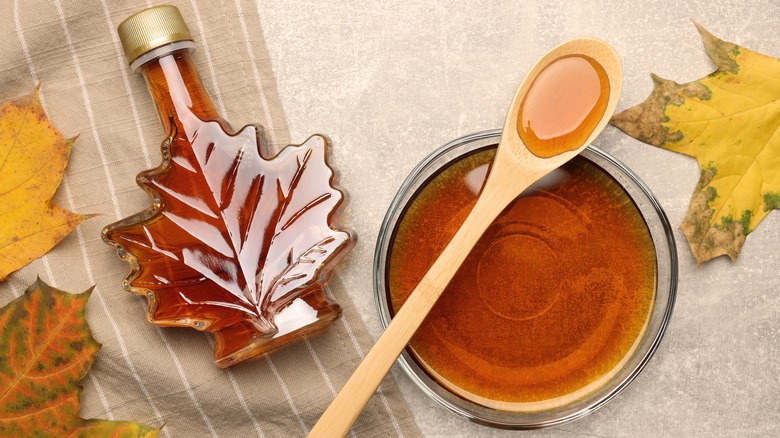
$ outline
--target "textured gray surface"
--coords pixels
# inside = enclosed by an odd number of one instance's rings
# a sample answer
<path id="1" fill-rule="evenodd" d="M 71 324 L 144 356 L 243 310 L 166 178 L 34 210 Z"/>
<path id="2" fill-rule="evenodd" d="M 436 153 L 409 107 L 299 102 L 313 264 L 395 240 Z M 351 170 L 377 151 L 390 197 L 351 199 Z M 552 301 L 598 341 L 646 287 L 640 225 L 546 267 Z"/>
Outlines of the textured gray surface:
<path id="1" fill-rule="evenodd" d="M 640 102 L 651 92 L 650 72 L 681 82 L 697 79 L 713 70 L 690 18 L 698 21 L 717 36 L 771 56 L 780 57 L 780 2 L 726 1 L 715 5 L 652 1 L 607 2 L 603 1 L 547 3 L 504 1 L 460 1 L 437 4 L 426 0 L 347 2 L 258 0 L 257 4 L 293 141 L 301 142 L 311 133 L 325 132 L 334 141 L 333 161 L 350 196 L 342 222 L 357 231 L 360 242 L 341 266 L 341 276 L 374 337 L 380 333 L 372 293 L 372 260 L 375 240 L 385 211 L 398 187 L 414 165 L 441 144 L 467 133 L 501 126 L 505 108 L 526 69 L 546 50 L 569 38 L 586 34 L 610 42 L 622 57 L 625 79 L 619 110 Z M 649 366 L 628 389 L 606 407 L 585 418 L 559 428 L 526 433 L 535 436 L 780 436 L 780 249 L 780 214 L 771 213 L 748 239 L 736 264 L 722 257 L 698 269 L 682 233 L 676 232 L 681 267 L 677 304 L 667 335 Z M 656 193 L 675 228 L 680 224 L 699 173 L 694 160 L 639 143 L 610 126 L 596 143 L 632 168 Z M 425 436 L 502 436 L 514 433 L 475 425 L 437 406 L 395 369 L 395 374 Z"/>

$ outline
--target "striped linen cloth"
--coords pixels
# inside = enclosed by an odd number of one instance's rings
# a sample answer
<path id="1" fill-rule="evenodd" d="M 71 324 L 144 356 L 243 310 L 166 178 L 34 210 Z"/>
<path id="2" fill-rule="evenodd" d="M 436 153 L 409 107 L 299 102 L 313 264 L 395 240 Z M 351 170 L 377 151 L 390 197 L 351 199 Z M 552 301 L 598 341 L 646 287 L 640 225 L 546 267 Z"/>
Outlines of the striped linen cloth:
<path id="1" fill-rule="evenodd" d="M 96 285 L 86 313 L 96 339 L 103 344 L 91 372 L 84 378 L 81 415 L 86 418 L 129 419 L 164 428 L 161 437 L 274 437 L 303 436 L 316 421 L 372 344 L 371 338 L 336 277 L 328 290 L 344 308 L 344 316 L 322 335 L 264 358 L 221 371 L 211 362 L 212 344 L 210 337 L 189 329 L 155 327 L 145 321 L 145 300 L 123 290 L 119 284 L 129 269 L 100 238 L 100 230 L 107 224 L 147 207 L 150 199 L 135 184 L 135 174 L 161 162 L 159 147 L 163 133 L 141 77 L 128 69 L 114 28 L 122 19 L 151 4 L 143 0 L 0 0 L 0 102 L 27 94 L 39 80 L 42 84 L 41 100 L 49 116 L 66 137 L 79 135 L 55 203 L 76 212 L 102 214 L 84 223 L 47 255 L 0 283 L 0 306 L 21 294 L 37 275 L 53 286 L 76 293 Z M 180 8 L 200 48 L 193 54 L 205 85 L 222 115 L 236 126 L 252 122 L 262 123 L 274 151 L 290 142 L 266 49 L 256 5 L 250 0 L 180 0 L 171 2 Z M 420 434 L 393 380 L 389 376 L 358 420 L 349 437 L 416 436 Z"/>

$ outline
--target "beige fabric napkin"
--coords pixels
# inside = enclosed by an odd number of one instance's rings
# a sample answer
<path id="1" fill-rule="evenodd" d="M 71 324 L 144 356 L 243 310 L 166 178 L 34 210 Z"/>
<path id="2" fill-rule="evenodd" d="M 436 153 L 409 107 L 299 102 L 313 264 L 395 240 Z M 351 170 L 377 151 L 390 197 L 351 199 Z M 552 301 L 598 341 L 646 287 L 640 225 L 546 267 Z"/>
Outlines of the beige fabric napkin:
<path id="1" fill-rule="evenodd" d="M 163 427 L 162 437 L 222 436 L 261 437 L 303 436 L 314 423 L 372 344 L 367 331 L 336 277 L 328 290 L 344 308 L 344 316 L 321 336 L 293 346 L 266 358 L 222 370 L 211 363 L 212 343 L 208 336 L 191 329 L 159 328 L 145 322 L 145 300 L 124 291 L 119 284 L 129 269 L 99 237 L 102 226 L 147 207 L 150 199 L 134 184 L 136 174 L 161 162 L 159 147 L 163 134 L 141 77 L 128 70 L 114 29 L 128 15 L 152 4 L 141 0 L 123 2 L 108 0 L 2 0 L 0 19 L 0 102 L 27 94 L 39 80 L 42 84 L 42 101 L 49 116 L 66 136 L 80 135 L 55 202 L 75 212 L 102 214 L 86 222 L 42 259 L 11 276 L 8 282 L 0 283 L 0 305 L 20 295 L 37 275 L 53 286 L 75 292 L 97 285 L 86 312 L 95 337 L 103 346 L 91 372 L 84 380 L 81 415 L 87 418 L 129 419 Z M 289 142 L 288 135 L 255 4 L 249 0 L 173 0 L 189 23 L 199 48 L 194 55 L 205 85 L 223 116 L 235 126 L 255 122 L 263 124 L 274 151 Z M 420 434 L 393 380 L 388 377 L 361 416 L 349 436 L 369 437 L 416 436 Z"/>

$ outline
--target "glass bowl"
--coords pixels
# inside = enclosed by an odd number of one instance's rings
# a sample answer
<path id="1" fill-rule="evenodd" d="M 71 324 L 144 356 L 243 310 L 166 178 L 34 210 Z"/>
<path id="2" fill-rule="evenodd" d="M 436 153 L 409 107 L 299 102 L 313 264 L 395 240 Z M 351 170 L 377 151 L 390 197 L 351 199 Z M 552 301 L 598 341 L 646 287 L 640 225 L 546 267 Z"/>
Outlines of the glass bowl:
<path id="1" fill-rule="evenodd" d="M 459 396 L 438 381 L 421 366 L 408 346 L 398 360 L 402 368 L 423 392 L 448 409 L 475 422 L 495 427 L 517 429 L 532 429 L 559 425 L 575 420 L 603 406 L 631 383 L 646 365 L 659 345 L 671 316 L 675 300 L 678 273 L 676 249 L 672 229 L 659 203 L 646 185 L 627 167 L 606 153 L 594 147 L 588 147 L 576 160 L 584 160 L 612 178 L 631 199 L 644 219 L 655 250 L 656 271 L 654 299 L 650 306 L 648 321 L 633 350 L 610 372 L 611 376 L 598 379 L 598 386 L 588 385 L 586 393 L 578 392 L 577 398 L 554 407 L 518 412 L 491 407 Z M 448 165 L 464 157 L 496 146 L 500 138 L 501 130 L 491 130 L 465 136 L 448 143 L 431 154 L 416 167 L 402 185 L 387 212 L 380 231 L 374 261 L 374 285 L 376 301 L 381 322 L 384 328 L 388 325 L 393 315 L 389 296 L 388 277 L 389 256 L 397 228 L 408 207 L 422 189 Z"/>

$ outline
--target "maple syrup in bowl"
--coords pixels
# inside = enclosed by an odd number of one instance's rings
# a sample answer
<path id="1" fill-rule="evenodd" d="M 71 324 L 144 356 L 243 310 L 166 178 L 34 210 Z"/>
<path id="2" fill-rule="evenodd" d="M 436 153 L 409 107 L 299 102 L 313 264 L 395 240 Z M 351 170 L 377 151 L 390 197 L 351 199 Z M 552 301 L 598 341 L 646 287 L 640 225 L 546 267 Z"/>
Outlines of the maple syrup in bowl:
<path id="1" fill-rule="evenodd" d="M 398 360 L 415 383 L 440 404 L 476 422 L 505 428 L 537 428 L 562 424 L 594 411 L 624 389 L 642 371 L 660 342 L 673 309 L 677 279 L 677 260 L 672 230 L 657 200 L 636 175 L 609 155 L 593 147 L 533 185 L 505 209 L 482 236 Z M 500 137 L 500 130 L 474 134 L 451 142 L 430 155 L 408 177 L 393 202 L 382 225 L 375 256 L 375 290 L 381 321 L 386 326 L 466 217 L 477 198 L 485 180 Z"/>

